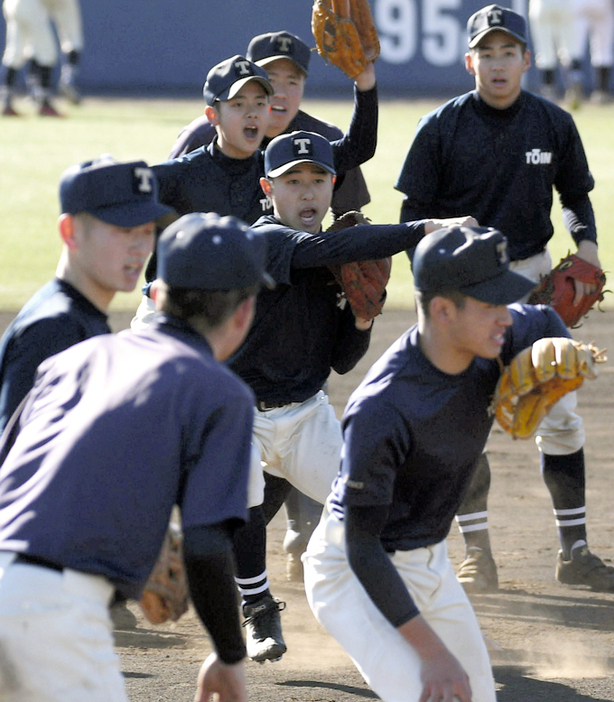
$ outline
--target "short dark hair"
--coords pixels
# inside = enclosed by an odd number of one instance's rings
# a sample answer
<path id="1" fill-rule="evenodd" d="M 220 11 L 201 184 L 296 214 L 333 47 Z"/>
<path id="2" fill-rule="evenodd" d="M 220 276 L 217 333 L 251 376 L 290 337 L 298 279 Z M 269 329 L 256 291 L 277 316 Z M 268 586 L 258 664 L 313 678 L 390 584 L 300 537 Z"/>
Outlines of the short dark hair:
<path id="1" fill-rule="evenodd" d="M 189 288 L 166 287 L 166 295 L 162 307 L 162 311 L 185 320 L 199 316 L 209 328 L 213 329 L 222 325 L 234 312 L 243 301 L 257 294 L 261 286 L 257 285 L 246 288 L 224 291 L 213 291 Z"/>
<path id="2" fill-rule="evenodd" d="M 467 296 L 456 289 L 444 289 L 434 292 L 424 292 L 417 290 L 414 291 L 415 300 L 417 307 L 421 309 L 425 317 L 429 318 L 429 309 L 431 301 L 436 297 L 442 297 L 451 300 L 457 309 L 462 309 L 465 307 Z"/>

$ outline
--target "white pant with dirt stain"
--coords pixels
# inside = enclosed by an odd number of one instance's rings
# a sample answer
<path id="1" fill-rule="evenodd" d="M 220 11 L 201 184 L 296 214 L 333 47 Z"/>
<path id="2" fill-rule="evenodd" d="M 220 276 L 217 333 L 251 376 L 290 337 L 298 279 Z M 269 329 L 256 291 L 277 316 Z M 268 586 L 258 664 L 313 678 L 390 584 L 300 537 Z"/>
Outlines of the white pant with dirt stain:
<path id="1" fill-rule="evenodd" d="M 114 588 L 105 578 L 68 569 L 60 572 L 44 567 L 14 562 L 15 554 L 11 552 L 0 552 L 0 701 L 5 702 L 128 702 L 118 656 L 114 649 L 113 631 L 108 607 Z"/>
<path id="2" fill-rule="evenodd" d="M 347 559 L 345 544 L 345 525 L 329 512 L 324 515 L 311 538 L 303 558 L 307 599 L 316 618 L 346 651 L 369 686 L 385 702 L 418 702 L 422 692 L 420 658 L 416 652 L 374 604 L 351 569 Z M 483 636 L 468 598 L 458 581 L 447 555 L 446 541 L 433 546 L 407 551 L 398 551 L 390 557 L 422 615 L 463 667 L 470 679 L 473 702 L 495 702 L 496 698 L 491 665 Z"/>

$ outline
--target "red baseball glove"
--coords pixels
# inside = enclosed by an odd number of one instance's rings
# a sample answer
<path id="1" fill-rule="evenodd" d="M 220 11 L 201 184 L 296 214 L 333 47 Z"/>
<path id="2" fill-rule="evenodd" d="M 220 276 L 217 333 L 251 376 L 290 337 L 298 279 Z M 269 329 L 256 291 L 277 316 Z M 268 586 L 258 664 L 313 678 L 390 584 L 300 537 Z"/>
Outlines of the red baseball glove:
<path id="1" fill-rule="evenodd" d="M 579 326 L 581 320 L 595 304 L 603 301 L 606 278 L 604 271 L 581 258 L 576 255 L 571 254 L 561 260 L 557 266 L 546 276 L 542 277 L 539 285 L 533 292 L 528 300 L 529 304 L 547 304 L 552 306 L 562 318 L 567 327 L 573 328 Z M 584 295 L 578 304 L 574 305 L 573 301 L 575 294 L 574 280 L 597 285 L 596 291 L 590 295 Z"/>
<path id="2" fill-rule="evenodd" d="M 370 320 L 381 313 L 386 299 L 386 286 L 390 276 L 392 260 L 388 257 L 383 259 L 355 262 L 329 266 L 341 288 L 344 296 L 350 305 L 355 317 Z M 370 220 L 358 211 L 349 211 L 334 221 L 327 231 L 336 231 L 360 224 L 368 224 Z"/>

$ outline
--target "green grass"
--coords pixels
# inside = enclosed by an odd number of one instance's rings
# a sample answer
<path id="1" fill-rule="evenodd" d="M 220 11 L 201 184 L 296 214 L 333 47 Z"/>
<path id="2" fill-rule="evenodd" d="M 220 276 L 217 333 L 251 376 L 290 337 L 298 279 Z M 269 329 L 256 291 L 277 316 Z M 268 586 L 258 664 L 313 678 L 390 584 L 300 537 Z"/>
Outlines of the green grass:
<path id="1" fill-rule="evenodd" d="M 68 166 L 108 152 L 121 161 L 143 159 L 152 164 L 164 161 L 180 129 L 204 110 L 202 100 L 160 100 L 86 99 L 79 108 L 61 105 L 70 118 L 62 120 L 37 118 L 26 102 L 16 104 L 27 115 L 22 119 L 2 119 L 0 133 L 0 188 L 3 204 L 3 231 L 0 240 L 0 309 L 16 310 L 53 275 L 60 251 L 56 222 L 58 211 L 57 185 L 62 172 Z M 373 201 L 365 209 L 366 214 L 376 223 L 398 222 L 401 196 L 393 187 L 420 116 L 440 103 L 432 101 L 382 101 L 377 154 L 363 168 Z M 614 239 L 609 235 L 614 229 L 614 132 L 611 128 L 614 107 L 595 107 L 587 105 L 574 114 L 597 185 L 591 196 L 597 217 L 601 261 L 606 271 L 614 271 Z M 388 306 L 401 307 L 413 304 L 410 268 L 405 255 L 395 257 L 388 299 Z M 304 101 L 306 110 L 343 127 L 347 127 L 352 109 L 351 99 L 339 101 Z M 574 244 L 563 227 L 559 205 L 555 203 L 553 218 L 556 231 L 550 248 L 555 261 L 565 254 Z M 129 295 L 118 294 L 112 309 L 135 309 L 141 296 L 138 290 Z"/>

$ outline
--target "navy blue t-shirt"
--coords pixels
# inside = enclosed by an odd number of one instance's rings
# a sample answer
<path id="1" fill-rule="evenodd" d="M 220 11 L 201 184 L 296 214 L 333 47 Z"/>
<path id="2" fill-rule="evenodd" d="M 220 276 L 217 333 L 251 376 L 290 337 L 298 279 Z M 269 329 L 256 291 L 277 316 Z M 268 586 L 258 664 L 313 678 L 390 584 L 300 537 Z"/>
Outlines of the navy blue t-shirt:
<path id="1" fill-rule="evenodd" d="M 362 225 L 335 232 L 322 232 L 316 235 L 295 230 L 282 224 L 273 216 L 264 216 L 252 228 L 266 234 L 268 243 L 266 269 L 277 283 L 276 290 L 263 289 L 258 296 L 254 321 L 245 341 L 229 362 L 231 368 L 250 385 L 259 400 L 275 402 L 302 402 L 320 390 L 326 381 L 332 368 L 341 374 L 350 371 L 367 350 L 371 334 L 355 329 L 355 319 L 348 306 L 342 310 L 338 306 L 340 289 L 326 265 L 337 263 L 384 258 L 416 245 L 425 232 L 423 222 L 388 225 Z"/>
<path id="2" fill-rule="evenodd" d="M 449 101 L 421 119 L 395 187 L 405 194 L 401 212 L 402 222 L 425 217 L 442 218 L 469 215 L 475 217 L 480 225 L 497 228 L 508 238 L 511 260 L 524 259 L 541 252 L 554 234 L 551 216 L 554 187 L 560 196 L 565 222 L 576 244 L 585 239 L 596 242 L 596 229 L 593 209 L 588 194 L 595 187 L 581 140 L 571 115 L 548 100 L 524 91 L 510 108 L 503 110 L 492 108 L 481 99 L 475 90 Z"/>
<path id="3" fill-rule="evenodd" d="M 247 517 L 247 492 L 254 399 L 249 388 L 214 358 L 206 341 L 188 325 L 174 318 L 162 317 L 144 331 L 105 335 L 76 345 L 42 364 L 19 420 L 18 433 L 5 432 L 3 440 L 12 444 L 0 468 L 0 550 L 26 552 L 79 571 L 106 576 L 126 598 L 137 598 L 158 556 L 174 503 L 180 506 L 183 529 Z M 6 446 L 0 446 L 0 457 L 6 453 Z"/>
<path id="4" fill-rule="evenodd" d="M 26 304 L 7 328 L 0 342 L 0 432 L 4 429 L 10 417 L 32 386 L 38 365 L 48 357 L 90 337 L 110 332 L 107 316 L 71 285 L 65 281 L 56 278 L 39 290 Z"/>
<path id="5" fill-rule="evenodd" d="M 343 416 L 344 448 L 340 473 L 333 485 L 333 511 L 343 520 L 343 506 L 386 506 L 390 512 L 381 534 L 381 543 L 386 551 L 410 550 L 438 543 L 445 539 L 470 481 L 476 463 L 484 447 L 494 419 L 489 407 L 500 373 L 499 361 L 476 357 L 465 371 L 456 375 L 450 375 L 439 370 L 424 356 L 418 345 L 418 328 L 414 326 L 392 345 L 370 370 L 349 400 Z M 510 305 L 513 324 L 507 331 L 500 359 L 506 365 L 520 351 L 542 337 L 569 337 L 569 333 L 558 315 L 549 306 Z"/>

